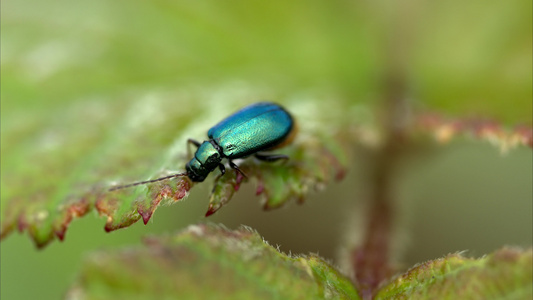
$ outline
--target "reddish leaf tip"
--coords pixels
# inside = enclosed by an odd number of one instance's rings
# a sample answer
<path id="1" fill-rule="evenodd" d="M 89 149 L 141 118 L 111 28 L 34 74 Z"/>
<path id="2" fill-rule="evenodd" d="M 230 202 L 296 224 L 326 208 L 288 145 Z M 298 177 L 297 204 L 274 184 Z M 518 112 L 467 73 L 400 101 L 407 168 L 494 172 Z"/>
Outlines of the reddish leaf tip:
<path id="1" fill-rule="evenodd" d="M 264 192 L 265 188 L 264 183 L 262 181 L 258 180 L 256 191 L 256 196 L 258 196 L 262 194 Z"/>
<path id="2" fill-rule="evenodd" d="M 143 220 L 144 225 L 148 225 L 147 224 L 151 218 L 151 217 L 153 214 L 154 210 L 151 210 L 145 211 L 140 208 L 139 207 L 138 212 L 141 216 Z"/>
<path id="3" fill-rule="evenodd" d="M 17 228 L 20 233 L 21 233 L 28 227 L 28 223 L 25 220 L 23 215 L 20 215 L 17 221 Z"/>
<path id="4" fill-rule="evenodd" d="M 110 224 L 106 224 L 106 227 L 105 225 L 104 230 L 108 233 L 114 230 L 112 226 Z"/>
<path id="5" fill-rule="evenodd" d="M 268 211 L 273 209 L 279 206 L 274 206 L 270 205 L 267 201 L 263 207 L 263 210 Z"/>
<path id="6" fill-rule="evenodd" d="M 66 230 L 67 228 L 65 227 L 63 227 L 59 230 L 57 230 L 56 229 L 55 234 L 61 242 L 63 242 L 66 234 Z"/>
<path id="7" fill-rule="evenodd" d="M 35 243 L 35 244 L 38 249 L 42 249 L 46 246 L 48 245 L 48 244 L 51 240 L 48 241 L 36 242 Z"/>
<path id="8" fill-rule="evenodd" d="M 207 211 L 205 215 L 205 217 L 208 217 L 215 213 L 220 207 L 220 205 L 215 206 L 211 204 L 210 204 Z"/>
<path id="9" fill-rule="evenodd" d="M 346 175 L 347 172 L 346 169 L 342 168 L 339 168 L 336 173 L 335 175 L 335 179 L 336 181 L 340 181 L 344 179 Z"/>
<path id="10" fill-rule="evenodd" d="M 235 191 L 238 191 L 240 187 L 240 185 L 245 178 L 242 174 L 243 173 L 238 172 L 237 173 L 234 186 Z"/>

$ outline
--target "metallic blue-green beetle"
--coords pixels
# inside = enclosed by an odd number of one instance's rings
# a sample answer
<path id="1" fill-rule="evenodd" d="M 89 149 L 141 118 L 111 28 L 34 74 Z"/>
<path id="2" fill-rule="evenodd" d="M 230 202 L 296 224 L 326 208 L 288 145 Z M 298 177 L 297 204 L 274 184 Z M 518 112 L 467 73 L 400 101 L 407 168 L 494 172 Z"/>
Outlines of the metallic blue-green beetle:
<path id="1" fill-rule="evenodd" d="M 258 152 L 281 147 L 291 142 L 295 135 L 296 131 L 295 123 L 290 114 L 281 106 L 273 103 L 261 102 L 246 107 L 223 120 L 208 131 L 209 140 L 200 143 L 189 138 L 188 142 L 198 147 L 193 157 L 186 165 L 186 173 L 174 174 L 160 178 L 111 187 L 108 191 L 113 191 L 144 184 L 151 183 L 176 177 L 186 176 L 196 183 L 204 181 L 208 174 L 218 167 L 224 175 L 225 168 L 221 161 L 226 157 L 229 161 L 230 166 L 246 177 L 246 175 L 231 160 L 254 155 L 260 160 L 271 161 L 282 159 L 288 159 L 287 155 L 263 154 Z"/>
<path id="2" fill-rule="evenodd" d="M 275 161 L 281 159 L 288 159 L 287 155 L 263 154 L 258 152 L 278 148 L 290 142 L 296 133 L 294 119 L 284 108 L 277 104 L 266 102 L 261 102 L 243 108 L 220 122 L 208 131 L 209 140 L 200 143 L 189 138 L 188 142 L 198 147 L 193 157 L 186 165 L 186 175 L 194 182 L 203 182 L 208 174 L 218 167 L 223 175 L 226 169 L 221 162 L 226 157 L 229 161 L 230 166 L 245 176 L 243 172 L 231 160 L 254 155 L 259 159 L 267 161 Z"/>

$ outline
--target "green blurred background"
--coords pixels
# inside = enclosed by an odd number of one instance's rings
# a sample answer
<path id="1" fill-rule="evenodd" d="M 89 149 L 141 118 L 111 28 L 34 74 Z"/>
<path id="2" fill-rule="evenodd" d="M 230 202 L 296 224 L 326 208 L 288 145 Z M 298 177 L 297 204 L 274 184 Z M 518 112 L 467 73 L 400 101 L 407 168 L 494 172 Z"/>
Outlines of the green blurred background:
<path id="1" fill-rule="evenodd" d="M 244 87 L 249 96 L 257 85 L 257 100 L 273 95 L 277 101 L 303 94 L 316 101 L 335 101 L 342 106 L 375 108 L 387 95 L 387 78 L 392 74 L 400 78 L 414 107 L 457 117 L 479 116 L 499 120 L 505 125 L 532 124 L 532 1 L 497 2 L 475 1 L 402 1 L 318 1 L 264 2 L 234 1 L 230 3 L 170 1 L 96 1 L 75 3 L 68 1 L 8 1 L 1 2 L 1 156 L 2 204 L 16 192 L 8 186 L 17 183 L 19 174 L 31 174 L 42 162 L 25 156 L 48 128 L 58 129 L 80 121 L 88 124 L 72 126 L 77 130 L 91 127 L 91 119 L 79 118 L 78 111 L 105 110 L 118 114 L 129 110 L 137 99 L 154 95 L 184 93 L 193 85 L 194 104 L 176 98 L 176 106 L 183 110 L 199 111 L 212 103 L 197 96 L 227 85 Z M 428 145 L 423 153 L 405 158 L 397 175 L 398 247 L 394 255 L 405 267 L 461 249 L 479 257 L 504 245 L 531 246 L 533 233 L 532 149 L 517 149 L 503 156 L 486 142 L 458 139 L 447 145 Z M 59 299 L 74 279 L 84 255 L 93 250 L 140 244 L 140 236 L 175 231 L 204 219 L 209 189 L 206 184 L 195 188 L 187 200 L 172 206 L 159 208 L 147 227 L 140 223 L 109 234 L 103 231 L 104 220 L 92 213 L 71 223 L 64 243 L 53 242 L 42 251 L 36 250 L 25 235 L 14 234 L 1 242 L 1 299 Z M 315 252 L 340 264 L 339 251 L 361 234 L 364 208 L 359 206 L 365 200 L 365 167 L 358 158 L 361 151 L 354 150 L 355 159 L 347 178 L 319 193 L 312 193 L 303 206 L 292 205 L 270 212 L 262 212 L 251 187 L 245 187 L 229 205 L 208 220 L 234 228 L 241 224 L 253 227 L 272 244 L 280 244 L 283 251 L 295 253 Z M 157 143 L 147 143 L 146 156 L 158 154 Z M 176 122 L 182 130 L 192 117 L 186 114 Z M 93 134 L 105 135 L 111 123 L 104 123 Z M 201 138 L 202 129 L 190 133 L 192 137 Z M 84 160 L 73 149 L 70 158 Z M 155 133 L 157 141 L 174 137 L 160 137 Z M 136 168 L 146 168 L 142 160 Z"/>

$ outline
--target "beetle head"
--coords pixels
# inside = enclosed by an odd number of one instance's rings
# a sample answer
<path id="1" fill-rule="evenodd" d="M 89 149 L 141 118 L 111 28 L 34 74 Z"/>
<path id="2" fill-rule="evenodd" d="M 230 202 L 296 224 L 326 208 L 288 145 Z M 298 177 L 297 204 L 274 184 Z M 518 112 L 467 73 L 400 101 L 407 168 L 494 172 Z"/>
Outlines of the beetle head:
<path id="1" fill-rule="evenodd" d="M 220 163 L 222 159 L 220 154 L 216 148 L 208 141 L 204 141 L 197 150 L 194 157 L 187 163 L 186 167 L 187 175 L 192 181 L 196 182 L 200 182 L 204 181 L 208 174 L 216 168 Z"/>

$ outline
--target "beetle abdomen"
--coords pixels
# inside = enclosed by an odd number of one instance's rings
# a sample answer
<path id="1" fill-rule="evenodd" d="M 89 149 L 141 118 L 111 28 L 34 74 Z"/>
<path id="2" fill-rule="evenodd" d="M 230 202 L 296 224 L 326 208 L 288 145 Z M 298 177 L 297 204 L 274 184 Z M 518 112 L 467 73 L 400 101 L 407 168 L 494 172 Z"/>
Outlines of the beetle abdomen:
<path id="1" fill-rule="evenodd" d="M 216 125 L 208 131 L 209 138 L 214 140 L 220 147 L 225 157 L 232 158 L 242 158 L 257 152 L 269 149 L 283 142 L 290 134 L 294 126 L 294 122 L 290 114 L 280 106 L 274 103 L 262 102 L 247 107 L 233 114 Z"/>

